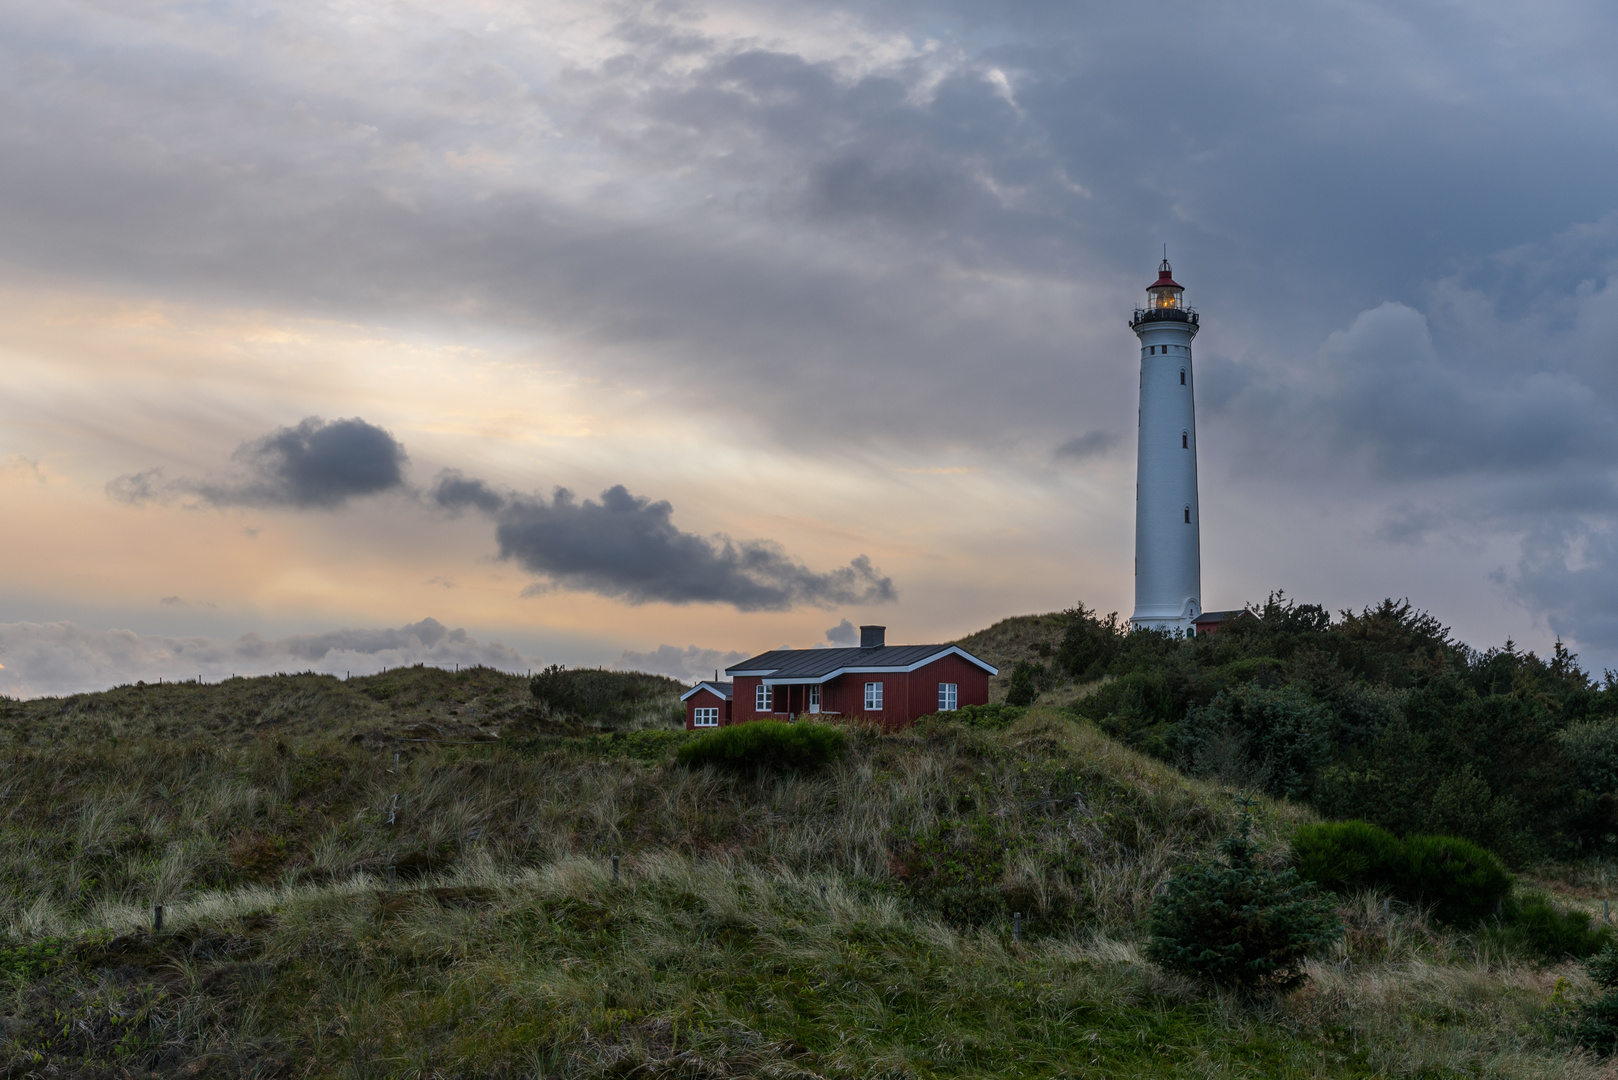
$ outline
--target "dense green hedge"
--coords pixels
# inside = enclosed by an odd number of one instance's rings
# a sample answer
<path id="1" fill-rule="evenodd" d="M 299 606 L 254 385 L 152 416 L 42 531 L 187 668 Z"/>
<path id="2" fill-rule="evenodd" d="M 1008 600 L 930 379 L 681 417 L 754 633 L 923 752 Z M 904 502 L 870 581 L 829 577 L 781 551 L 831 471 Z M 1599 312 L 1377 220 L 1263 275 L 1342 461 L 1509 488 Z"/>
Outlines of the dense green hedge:
<path id="1" fill-rule="evenodd" d="M 709 765 L 744 768 L 759 767 L 802 769 L 821 766 L 841 753 L 845 745 L 845 735 L 837 728 L 820 723 L 766 720 L 733 724 L 699 736 L 681 745 L 676 752 L 678 762 L 694 768 Z"/>
<path id="2" fill-rule="evenodd" d="M 1341 894 L 1360 889 L 1382 889 L 1404 901 L 1431 905 L 1439 918 L 1452 923 L 1473 924 L 1486 920 L 1489 935 L 1550 958 L 1590 956 L 1614 938 L 1609 928 L 1594 924 L 1585 912 L 1558 907 L 1549 896 L 1537 891 L 1513 891 L 1513 878 L 1495 854 L 1460 838 L 1417 835 L 1402 840 L 1374 825 L 1360 821 L 1310 824 L 1299 828 L 1293 838 L 1293 862 L 1302 877 Z"/>
<path id="3" fill-rule="evenodd" d="M 1334 891 L 1345 892 L 1361 888 L 1384 888 L 1406 901 L 1432 905 L 1438 917 L 1450 922 L 1467 923 L 1501 912 L 1514 880 L 1497 855 L 1462 838 L 1418 835 L 1400 839 L 1374 825 L 1359 821 L 1305 825 L 1293 835 L 1294 861 L 1302 876 Z"/>
<path id="4" fill-rule="evenodd" d="M 1310 804 L 1325 818 L 1368 820 L 1395 833 L 1458 836 L 1486 845 L 1512 866 L 1618 852 L 1618 677 L 1593 681 L 1559 641 L 1543 658 L 1510 643 L 1480 651 L 1456 640 L 1437 619 L 1400 600 L 1337 614 L 1276 594 L 1254 612 L 1228 621 L 1213 633 L 1182 639 L 1150 631 L 1130 632 L 1126 621 L 1079 606 L 1067 612 L 1063 641 L 1051 660 L 1059 674 L 1082 682 L 1107 681 L 1068 708 L 1121 740 L 1196 774 Z"/>

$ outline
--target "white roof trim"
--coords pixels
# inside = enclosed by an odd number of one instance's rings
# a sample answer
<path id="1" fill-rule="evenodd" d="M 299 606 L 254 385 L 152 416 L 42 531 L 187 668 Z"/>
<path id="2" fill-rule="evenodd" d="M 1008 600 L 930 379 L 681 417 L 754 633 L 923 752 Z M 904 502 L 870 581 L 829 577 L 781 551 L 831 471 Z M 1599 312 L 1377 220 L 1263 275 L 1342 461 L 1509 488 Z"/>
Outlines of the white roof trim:
<path id="1" fill-rule="evenodd" d="M 700 691 L 706 690 L 723 700 L 724 696 L 716 690 L 710 682 L 705 681 L 698 684 L 690 690 L 680 696 L 679 700 L 683 702 Z"/>
<path id="2" fill-rule="evenodd" d="M 782 685 L 815 685 L 822 684 L 845 674 L 888 673 L 911 673 L 949 655 L 957 655 L 983 669 L 991 675 L 997 675 L 999 670 L 954 645 L 907 666 L 890 665 L 886 666 L 853 665 L 840 668 L 821 676 L 769 678 L 768 671 L 730 672 L 734 675 L 764 675 L 763 684 L 767 686 Z"/>

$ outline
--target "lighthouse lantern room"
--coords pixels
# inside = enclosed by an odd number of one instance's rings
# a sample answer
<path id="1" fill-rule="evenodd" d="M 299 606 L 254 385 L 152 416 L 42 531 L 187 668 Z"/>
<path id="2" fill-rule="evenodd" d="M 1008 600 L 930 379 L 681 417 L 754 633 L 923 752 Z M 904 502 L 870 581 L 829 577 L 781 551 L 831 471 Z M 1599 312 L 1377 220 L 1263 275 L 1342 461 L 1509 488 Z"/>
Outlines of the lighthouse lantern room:
<path id="1" fill-rule="evenodd" d="M 1175 281 L 1165 256 L 1156 282 L 1149 286 L 1147 306 L 1136 310 L 1130 323 L 1140 342 L 1135 583 L 1135 604 L 1131 627 L 1193 635 L 1200 614 L 1200 535 L 1197 481 L 1194 387 L 1191 344 L 1199 329 L 1198 313 L 1183 303 L 1183 287 Z"/>

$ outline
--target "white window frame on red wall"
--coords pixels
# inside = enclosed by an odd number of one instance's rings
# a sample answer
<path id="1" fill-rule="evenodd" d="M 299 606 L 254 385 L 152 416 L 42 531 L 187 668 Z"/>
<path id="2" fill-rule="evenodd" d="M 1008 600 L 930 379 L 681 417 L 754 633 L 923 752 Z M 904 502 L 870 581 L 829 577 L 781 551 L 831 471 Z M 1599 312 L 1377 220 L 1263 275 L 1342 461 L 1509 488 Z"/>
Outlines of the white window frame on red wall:
<path id="1" fill-rule="evenodd" d="M 864 707 L 866 711 L 883 711 L 883 682 L 865 682 L 864 695 Z"/>
<path id="2" fill-rule="evenodd" d="M 812 714 L 818 714 L 820 711 L 820 693 L 821 689 L 819 685 L 811 685 L 808 690 L 808 711 Z"/>
<path id="3" fill-rule="evenodd" d="M 756 687 L 755 696 L 755 712 L 770 712 L 773 707 L 773 688 L 761 683 Z"/>
<path id="4" fill-rule="evenodd" d="M 694 712 L 694 718 L 693 722 L 695 727 L 718 727 L 719 708 L 715 707 L 695 707 Z"/>
<path id="5" fill-rule="evenodd" d="M 939 699 L 938 712 L 955 711 L 958 707 L 958 683 L 938 683 L 939 691 Z"/>

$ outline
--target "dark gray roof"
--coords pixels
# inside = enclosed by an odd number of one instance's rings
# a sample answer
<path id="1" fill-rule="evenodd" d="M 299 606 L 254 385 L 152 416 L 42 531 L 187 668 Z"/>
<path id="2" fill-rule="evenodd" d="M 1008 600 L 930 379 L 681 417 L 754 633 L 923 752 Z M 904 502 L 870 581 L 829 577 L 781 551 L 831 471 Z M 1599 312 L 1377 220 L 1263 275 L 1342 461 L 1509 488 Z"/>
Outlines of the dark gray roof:
<path id="1" fill-rule="evenodd" d="M 680 700 L 684 701 L 694 694 L 704 689 L 708 690 L 727 700 L 732 700 L 733 684 L 729 682 L 719 682 L 711 680 L 704 680 L 697 683 L 692 689 L 681 695 Z"/>
<path id="2" fill-rule="evenodd" d="M 998 670 L 957 646 L 940 644 L 934 645 L 879 646 L 872 648 L 836 648 L 769 651 L 725 669 L 727 674 L 763 674 L 772 679 L 814 679 L 828 677 L 842 670 L 861 671 L 907 671 L 926 661 L 946 653 L 958 654 L 993 674 Z"/>
<path id="3" fill-rule="evenodd" d="M 1222 611 L 1206 611 L 1196 617 L 1195 622 L 1217 622 L 1228 621 L 1241 615 L 1251 613 L 1247 608 Z"/>

